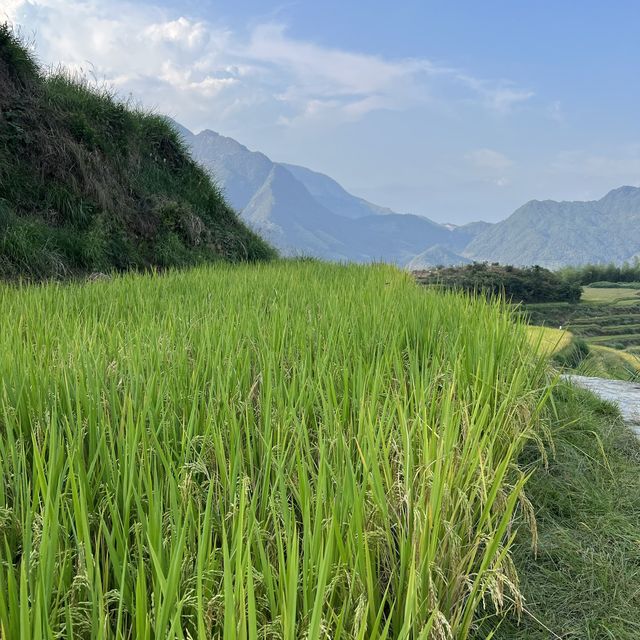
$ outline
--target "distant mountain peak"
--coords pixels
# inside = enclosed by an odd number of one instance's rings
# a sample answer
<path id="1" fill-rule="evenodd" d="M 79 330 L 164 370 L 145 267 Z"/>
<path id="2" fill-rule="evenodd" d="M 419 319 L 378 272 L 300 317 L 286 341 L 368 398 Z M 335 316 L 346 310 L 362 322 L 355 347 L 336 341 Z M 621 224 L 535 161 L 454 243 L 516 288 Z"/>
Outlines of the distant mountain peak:
<path id="1" fill-rule="evenodd" d="M 438 266 L 443 266 L 469 264 L 470 260 L 452 251 L 448 248 L 438 244 L 427 249 L 413 258 L 412 260 L 407 263 L 406 268 L 411 271 L 418 271 Z"/>
<path id="2" fill-rule="evenodd" d="M 589 263 L 620 263 L 630 259 L 640 251 L 640 187 L 624 186 L 612 190 L 599 200 L 566 202 L 532 200 L 515 211 L 509 218 L 492 226 L 478 235 L 464 250 L 463 255 L 471 259 L 497 261 L 504 264 L 525 265 L 537 264 L 551 268 Z"/>
<path id="3" fill-rule="evenodd" d="M 255 154 L 266 158 L 266 156 L 260 152 L 256 151 L 252 151 L 247 147 L 233 138 L 221 134 L 210 129 L 205 129 L 196 134 L 195 133 L 195 138 L 207 144 L 213 144 L 226 147 L 226 152 L 242 153 Z"/>
<path id="4" fill-rule="evenodd" d="M 603 198 L 601 198 L 600 202 L 605 202 L 613 200 L 633 198 L 640 197 L 640 188 L 634 186 L 626 185 L 609 191 Z"/>
<path id="5" fill-rule="evenodd" d="M 281 163 L 295 178 L 301 182 L 314 197 L 326 207 L 338 215 L 354 219 L 372 215 L 381 215 L 396 214 L 393 210 L 373 204 L 348 192 L 334 179 L 322 173 L 297 165 Z"/>

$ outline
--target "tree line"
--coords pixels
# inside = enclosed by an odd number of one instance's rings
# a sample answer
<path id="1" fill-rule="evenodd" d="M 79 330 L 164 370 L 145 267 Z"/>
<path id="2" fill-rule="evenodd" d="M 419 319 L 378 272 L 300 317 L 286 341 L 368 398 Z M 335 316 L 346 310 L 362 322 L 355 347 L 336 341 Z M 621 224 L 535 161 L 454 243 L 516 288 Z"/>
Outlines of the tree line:
<path id="1" fill-rule="evenodd" d="M 640 258 L 636 257 L 632 262 L 626 262 L 621 265 L 609 264 L 589 264 L 577 267 L 566 267 L 558 271 L 558 275 L 564 280 L 568 282 L 584 286 L 598 282 L 619 283 L 640 282 Z"/>
<path id="2" fill-rule="evenodd" d="M 512 302 L 534 303 L 543 302 L 579 302 L 582 290 L 581 285 L 563 278 L 559 274 L 538 266 L 518 268 L 514 266 L 484 263 L 475 263 L 461 266 L 439 267 L 416 273 L 417 281 L 427 285 L 460 289 L 474 293 L 481 293 L 488 296 L 501 296 Z"/>

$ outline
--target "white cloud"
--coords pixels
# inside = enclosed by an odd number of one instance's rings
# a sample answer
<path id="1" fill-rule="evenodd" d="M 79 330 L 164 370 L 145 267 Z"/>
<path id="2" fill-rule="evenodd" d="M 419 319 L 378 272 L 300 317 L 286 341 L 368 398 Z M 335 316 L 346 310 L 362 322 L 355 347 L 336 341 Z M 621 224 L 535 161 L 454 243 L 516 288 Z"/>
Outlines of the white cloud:
<path id="1" fill-rule="evenodd" d="M 171 62 L 167 61 L 162 64 L 158 78 L 176 89 L 187 93 L 192 92 L 209 98 L 217 95 L 226 88 L 230 87 L 238 83 L 239 79 L 235 77 L 215 77 L 210 75 L 194 74 L 193 70 L 187 68 L 174 66 Z"/>
<path id="2" fill-rule="evenodd" d="M 565 151 L 558 154 L 551 166 L 554 171 L 571 174 L 578 174 L 586 177 L 607 178 L 615 180 L 621 184 L 631 183 L 636 184 L 640 183 L 640 145 L 632 144 L 621 148 L 599 153 L 579 150 Z"/>
<path id="3" fill-rule="evenodd" d="M 506 175 L 514 166 L 514 162 L 504 154 L 493 149 L 487 148 L 481 148 L 466 153 L 464 157 L 470 169 L 472 178 L 475 181 L 503 188 L 511 185 L 511 179 Z"/>
<path id="4" fill-rule="evenodd" d="M 268 24 L 257 27 L 253 32 L 248 45 L 242 53 L 248 57 L 275 65 L 289 71 L 291 77 L 296 80 L 296 86 L 313 91 L 342 96 L 381 94 L 388 94 L 393 87 L 399 84 L 403 85 L 407 79 L 428 71 L 431 65 L 427 62 L 411 60 L 391 61 L 375 56 L 332 49 L 290 38 L 282 25 Z"/>
<path id="5" fill-rule="evenodd" d="M 176 20 L 153 24 L 147 27 L 143 32 L 143 36 L 155 43 L 164 42 L 172 42 L 191 50 L 197 49 L 203 46 L 208 39 L 208 35 L 206 27 L 202 22 L 194 22 L 184 17 L 181 17 Z"/>
<path id="6" fill-rule="evenodd" d="M 463 73 L 456 73 L 455 76 L 458 81 L 473 90 L 479 98 L 484 106 L 498 113 L 503 114 L 509 113 L 518 105 L 526 102 L 535 96 L 533 91 L 516 87 L 510 82 L 504 81 L 492 82 L 472 77 Z"/>
<path id="7" fill-rule="evenodd" d="M 564 112 L 560 101 L 555 101 L 547 107 L 547 115 L 553 120 L 560 123 L 564 122 L 565 120 Z"/>
<path id="8" fill-rule="evenodd" d="M 505 155 L 495 150 L 487 148 L 481 148 L 470 152 L 465 155 L 465 159 L 469 161 L 474 167 L 481 169 L 487 169 L 493 171 L 503 171 L 513 165 L 512 160 Z"/>
<path id="9" fill-rule="evenodd" d="M 485 97 L 487 104 L 498 112 L 505 113 L 513 109 L 516 105 L 527 101 L 534 96 L 534 92 L 527 90 L 521 90 L 505 87 L 500 88 L 485 90 Z"/>
<path id="10" fill-rule="evenodd" d="M 93 0 L 5 0 L 4 13 L 26 33 L 35 33 L 38 55 L 48 64 L 60 62 L 74 70 L 91 69 L 98 79 L 112 84 L 124 95 L 131 94 L 149 106 L 177 117 L 191 126 L 209 124 L 218 127 L 225 126 L 224 118 L 238 122 L 262 121 L 262 125 L 274 124 L 303 126 L 310 123 L 332 124 L 357 120 L 376 110 L 402 110 L 429 103 L 434 92 L 453 104 L 458 101 L 473 102 L 496 113 L 505 113 L 534 94 L 502 81 L 493 83 L 423 59 L 390 60 L 377 56 L 331 48 L 293 38 L 281 24 L 261 24 L 244 35 L 202 19 L 174 15 L 151 4 Z"/>

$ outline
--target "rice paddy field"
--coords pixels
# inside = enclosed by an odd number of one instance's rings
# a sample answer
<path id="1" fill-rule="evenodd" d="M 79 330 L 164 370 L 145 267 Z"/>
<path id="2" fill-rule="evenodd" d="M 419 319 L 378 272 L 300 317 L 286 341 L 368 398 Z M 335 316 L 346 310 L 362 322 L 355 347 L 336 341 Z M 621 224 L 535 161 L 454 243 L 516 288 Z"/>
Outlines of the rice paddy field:
<path id="1" fill-rule="evenodd" d="M 528 326 L 527 331 L 531 345 L 541 351 L 546 355 L 553 355 L 569 347 L 572 341 L 573 337 L 569 331 L 542 326 Z"/>
<path id="2" fill-rule="evenodd" d="M 259 266 L 216 266 L 159 275 L 128 275 L 97 282 L 0 287 L 0 634 L 2 638 L 201 638 L 464 639 L 522 603 L 510 549 L 517 522 L 527 521 L 530 511 L 523 490 L 528 475 L 517 465 L 523 446 L 539 438 L 539 417 L 548 396 L 544 355 L 531 348 L 526 328 L 504 304 L 422 289 L 408 275 L 390 267 L 333 266 L 311 262 L 277 263 Z"/>

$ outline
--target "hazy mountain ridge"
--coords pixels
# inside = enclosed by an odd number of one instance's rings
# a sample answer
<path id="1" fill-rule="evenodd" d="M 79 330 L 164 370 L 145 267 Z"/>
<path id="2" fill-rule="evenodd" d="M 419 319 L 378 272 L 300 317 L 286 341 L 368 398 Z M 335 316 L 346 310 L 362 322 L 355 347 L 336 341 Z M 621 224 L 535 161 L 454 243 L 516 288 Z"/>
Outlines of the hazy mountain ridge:
<path id="1" fill-rule="evenodd" d="M 412 271 L 417 271 L 427 269 L 432 267 L 448 265 L 456 266 L 471 263 L 471 260 L 455 253 L 449 249 L 440 245 L 434 245 L 417 255 L 406 264 L 406 268 Z"/>
<path id="2" fill-rule="evenodd" d="M 338 183 L 328 176 L 301 166 L 284 163 L 279 164 L 285 168 L 306 187 L 313 197 L 330 210 L 338 212 L 342 216 L 356 219 L 372 215 L 396 214 L 392 209 L 373 204 L 349 193 Z"/>
<path id="3" fill-rule="evenodd" d="M 216 183 L 221 187 L 228 202 L 238 211 L 242 211 L 267 179 L 272 168 L 273 164 L 263 153 L 251 151 L 232 138 L 226 137 L 210 130 L 205 130 L 195 135 L 185 128 L 180 126 L 180 132 L 191 149 L 195 159 L 199 161 L 212 175 Z"/>
<path id="4" fill-rule="evenodd" d="M 537 264 L 551 268 L 575 264 L 611 262 L 619 263 L 630 260 L 640 252 L 640 188 L 625 186 L 611 191 L 598 201 L 530 201 L 515 211 L 509 218 L 486 229 L 470 242 L 463 252 L 464 257 L 479 261 L 485 260 L 517 265 Z"/>
<path id="5" fill-rule="evenodd" d="M 287 255 L 310 255 L 333 260 L 365 262 L 379 260 L 404 265 L 427 248 L 437 245 L 447 249 L 458 263 L 459 254 L 482 227 L 443 225 L 421 216 L 397 213 L 388 208 L 379 206 L 351 194 L 329 176 L 297 165 L 273 162 L 264 154 L 250 150 L 235 140 L 209 130 L 194 134 L 176 122 L 176 127 L 192 151 L 194 157 L 212 176 L 229 202 L 252 227 Z"/>

